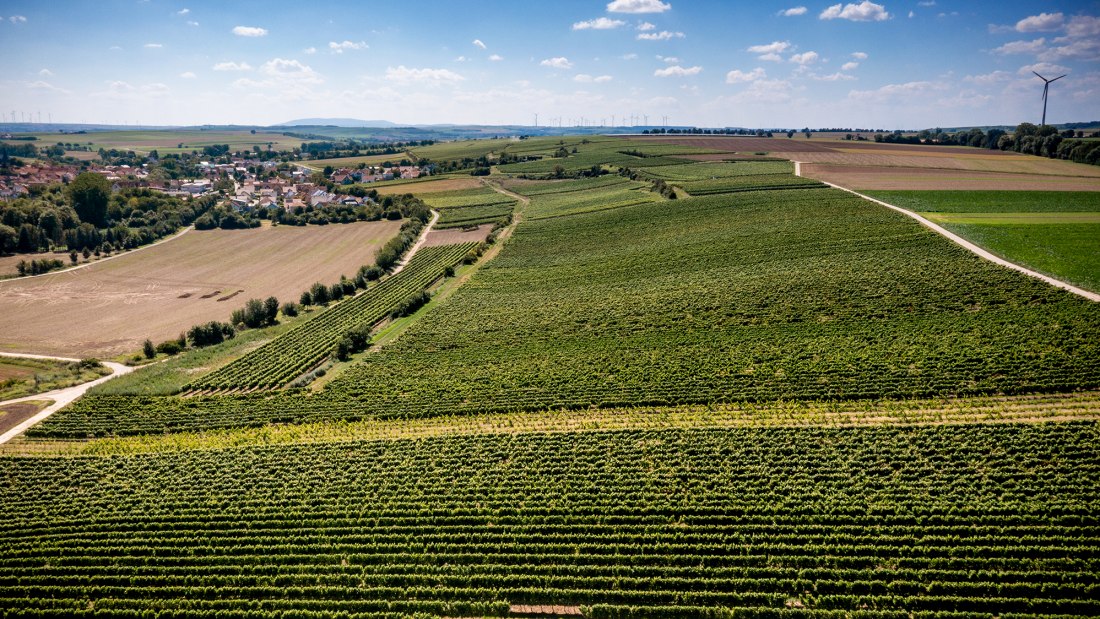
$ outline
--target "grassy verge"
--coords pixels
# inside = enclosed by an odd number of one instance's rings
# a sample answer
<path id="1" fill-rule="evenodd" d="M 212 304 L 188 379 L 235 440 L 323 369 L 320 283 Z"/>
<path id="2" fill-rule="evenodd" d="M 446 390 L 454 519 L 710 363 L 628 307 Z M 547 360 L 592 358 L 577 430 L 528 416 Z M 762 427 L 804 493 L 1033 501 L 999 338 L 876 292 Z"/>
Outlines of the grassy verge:
<path id="1" fill-rule="evenodd" d="M 7 357 L 0 357 L 0 401 L 7 400 L 69 387 L 93 380 L 110 373 L 110 369 L 98 364 L 94 365 L 50 360 Z"/>

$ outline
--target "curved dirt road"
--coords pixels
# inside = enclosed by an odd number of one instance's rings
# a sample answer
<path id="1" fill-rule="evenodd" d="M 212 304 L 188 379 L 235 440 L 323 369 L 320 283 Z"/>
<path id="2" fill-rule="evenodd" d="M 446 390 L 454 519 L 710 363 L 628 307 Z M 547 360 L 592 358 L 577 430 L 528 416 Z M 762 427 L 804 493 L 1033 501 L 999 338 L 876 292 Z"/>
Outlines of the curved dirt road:
<path id="1" fill-rule="evenodd" d="M 117 363 L 104 361 L 103 364 L 112 370 L 111 374 L 79 385 L 0 402 L 1 406 L 25 401 L 44 400 L 53 400 L 52 404 L 1 435 L 0 444 L 6 443 L 83 395 L 90 388 L 118 376 L 132 372 L 135 368 Z M 0 352 L 0 356 L 22 358 L 43 359 L 73 362 L 81 361 L 79 359 L 38 355 Z"/>
<path id="2" fill-rule="evenodd" d="M 1088 291 L 1006 260 L 955 234 L 916 213 L 887 203 L 847 188 L 825 181 L 819 181 L 829 186 L 855 195 L 913 218 L 926 227 L 977 255 L 996 264 L 1009 268 L 1046 282 L 1094 302 L 1100 302 L 1100 294 Z M 795 176 L 801 176 L 801 162 L 795 161 Z"/>
<path id="3" fill-rule="evenodd" d="M 426 224 L 417 240 L 413 245 L 397 263 L 395 269 L 391 272 L 391 276 L 396 274 L 402 271 L 419 249 L 423 246 L 432 227 L 436 224 L 441 215 L 439 211 L 432 209 L 431 211 L 433 215 L 431 220 Z"/>

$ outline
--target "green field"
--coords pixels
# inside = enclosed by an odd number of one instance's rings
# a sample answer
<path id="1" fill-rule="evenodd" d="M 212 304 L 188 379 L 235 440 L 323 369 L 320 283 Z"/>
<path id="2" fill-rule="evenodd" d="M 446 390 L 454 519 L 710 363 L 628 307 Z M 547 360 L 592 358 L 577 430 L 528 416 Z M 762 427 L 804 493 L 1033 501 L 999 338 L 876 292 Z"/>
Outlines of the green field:
<path id="1" fill-rule="evenodd" d="M 866 191 L 867 194 L 892 204 L 923 214 L 929 219 L 1006 259 L 1090 290 L 1100 291 L 1100 192 L 996 191 Z"/>
<path id="2" fill-rule="evenodd" d="M 451 225 L 501 215 L 492 243 L 421 248 L 406 269 L 352 298 L 272 331 L 142 369 L 81 399 L 0 448 L 0 617 L 401 619 L 572 616 L 609 619 L 1063 619 L 1100 614 L 1100 305 L 982 259 L 896 211 L 795 176 L 787 162 L 685 163 L 664 147 L 631 153 L 628 139 L 572 137 L 437 144 L 434 157 L 521 151 L 549 159 L 494 167 L 487 186 L 421 195 Z M 939 219 L 982 240 L 1035 254 L 1088 246 L 1100 233 L 1095 196 L 904 192 L 883 198 Z M 368 349 L 336 364 L 309 388 L 279 388 L 323 359 L 348 329 L 389 319 Z M 582 173 L 592 164 L 614 173 L 587 178 L 536 180 L 564 163 Z M 392 310 L 427 289 L 432 302 L 404 317 Z M 201 391 L 173 397 L 186 381 Z"/>
<path id="3" fill-rule="evenodd" d="M 161 154 L 200 151 L 205 146 L 229 144 L 231 151 L 251 150 L 254 145 L 264 148 L 270 143 L 275 150 L 292 149 L 310 140 L 286 136 L 279 132 L 257 131 L 253 134 L 250 130 L 222 130 L 182 129 L 176 130 L 93 131 L 82 134 L 47 133 L 23 134 L 39 138 L 33 144 L 44 147 L 60 142 L 77 143 L 90 146 L 95 152 L 101 148 L 146 153 L 156 149 Z M 178 147 L 182 142 L 183 148 Z"/>

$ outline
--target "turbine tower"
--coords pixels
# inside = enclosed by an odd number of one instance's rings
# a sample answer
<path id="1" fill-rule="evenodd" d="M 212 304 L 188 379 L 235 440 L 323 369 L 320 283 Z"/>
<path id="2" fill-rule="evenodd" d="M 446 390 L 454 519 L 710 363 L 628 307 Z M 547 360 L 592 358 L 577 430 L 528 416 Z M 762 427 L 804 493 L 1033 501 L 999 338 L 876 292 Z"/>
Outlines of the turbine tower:
<path id="1" fill-rule="evenodd" d="M 1052 82 L 1067 76 L 1065 74 L 1052 79 L 1048 79 L 1033 71 L 1034 74 L 1045 82 L 1042 97 L 1043 103 L 1042 126 L 1046 125 L 1045 121 L 1049 86 Z"/>

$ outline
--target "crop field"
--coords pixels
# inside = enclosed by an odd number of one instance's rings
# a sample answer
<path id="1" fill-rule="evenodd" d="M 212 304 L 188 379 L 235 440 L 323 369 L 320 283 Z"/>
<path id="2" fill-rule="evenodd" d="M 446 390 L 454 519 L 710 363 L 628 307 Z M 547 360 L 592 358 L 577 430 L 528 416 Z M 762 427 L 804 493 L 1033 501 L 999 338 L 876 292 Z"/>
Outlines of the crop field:
<path id="1" fill-rule="evenodd" d="M 0 349 L 79 357 L 88 356 L 111 357 L 139 350 L 144 339 L 159 341 L 175 337 L 196 323 L 225 319 L 248 299 L 275 296 L 283 300 L 296 300 L 314 281 L 334 282 L 343 274 L 353 275 L 360 265 L 372 263 L 377 250 L 398 232 L 399 220 L 309 227 L 281 226 L 241 230 L 190 231 L 173 240 L 75 270 L 20 280 L 0 281 Z"/>
<path id="2" fill-rule="evenodd" d="M 414 193 L 419 196 L 423 194 L 437 192 L 448 192 L 483 187 L 482 183 L 475 177 L 464 175 L 459 176 L 427 177 L 413 181 L 406 181 L 366 184 L 365 188 L 377 190 L 380 195 L 400 195 L 408 193 Z"/>
<path id="3" fill-rule="evenodd" d="M 411 259 L 404 269 L 353 297 L 340 302 L 322 314 L 230 363 L 193 382 L 189 389 L 213 391 L 279 387 L 308 370 L 329 354 L 343 335 L 359 327 L 372 325 L 383 319 L 406 298 L 422 290 L 442 276 L 446 268 L 452 267 L 466 256 L 473 244 L 425 247 Z"/>
<path id="4" fill-rule="evenodd" d="M 88 145 L 97 152 L 99 148 L 147 153 L 155 149 L 160 153 L 189 152 L 193 150 L 201 151 L 203 147 L 219 144 L 228 144 L 232 151 L 251 150 L 254 145 L 265 149 L 269 143 L 276 149 L 293 149 L 310 140 L 285 136 L 278 132 L 257 131 L 254 135 L 251 131 L 183 129 L 175 130 L 93 131 L 83 134 L 67 134 L 53 133 L 23 134 L 37 137 L 36 145 L 47 146 L 63 141 Z"/>
<path id="5" fill-rule="evenodd" d="M 560 184 L 555 187 L 558 191 L 549 192 L 542 188 L 529 194 L 532 199 L 526 215 L 533 219 L 563 216 L 629 207 L 664 200 L 660 195 L 651 191 L 648 184 L 629 180 L 614 176 L 606 176 L 593 179 Z M 523 193 L 528 190 L 523 187 L 517 187 L 516 192 Z M 611 183 L 605 179 L 613 179 L 621 182 Z"/>
<path id="6" fill-rule="evenodd" d="M 445 142 L 411 149 L 411 153 L 418 158 L 427 159 L 434 161 L 459 160 L 466 158 L 474 159 L 494 153 L 499 153 L 506 147 L 518 141 L 508 138 Z"/>
<path id="7" fill-rule="evenodd" d="M 870 194 L 889 203 L 914 211 L 1006 259 L 1091 290 L 1100 291 L 1100 192 L 994 191 L 877 191 Z"/>
<path id="8" fill-rule="evenodd" d="M 421 197 L 426 203 L 440 211 L 441 215 L 436 227 L 440 229 L 474 227 L 506 220 L 511 214 L 516 203 L 514 199 L 485 186 L 475 189 L 430 193 Z"/>
<path id="9" fill-rule="evenodd" d="M 1100 612 L 1095 592 L 1100 435 L 1094 422 L 986 426 L 695 430 L 480 436 L 195 452 L 122 458 L 0 459 L 0 607 L 17 616 L 52 616 L 95 608 L 96 614 L 125 615 L 150 606 L 196 617 L 238 612 L 262 618 L 297 611 L 325 612 L 334 617 L 503 616 L 515 605 L 577 606 L 588 617 L 710 617 L 719 616 L 776 617 L 976 617 L 1093 616 Z"/>
<path id="10" fill-rule="evenodd" d="M 355 157 L 348 157 L 312 160 L 299 162 L 302 165 L 311 169 L 319 171 L 330 165 L 336 168 L 355 168 L 361 163 L 368 166 L 380 165 L 387 162 L 397 163 L 404 159 L 411 159 L 407 153 L 397 153 L 395 154 L 374 155 Z"/>

